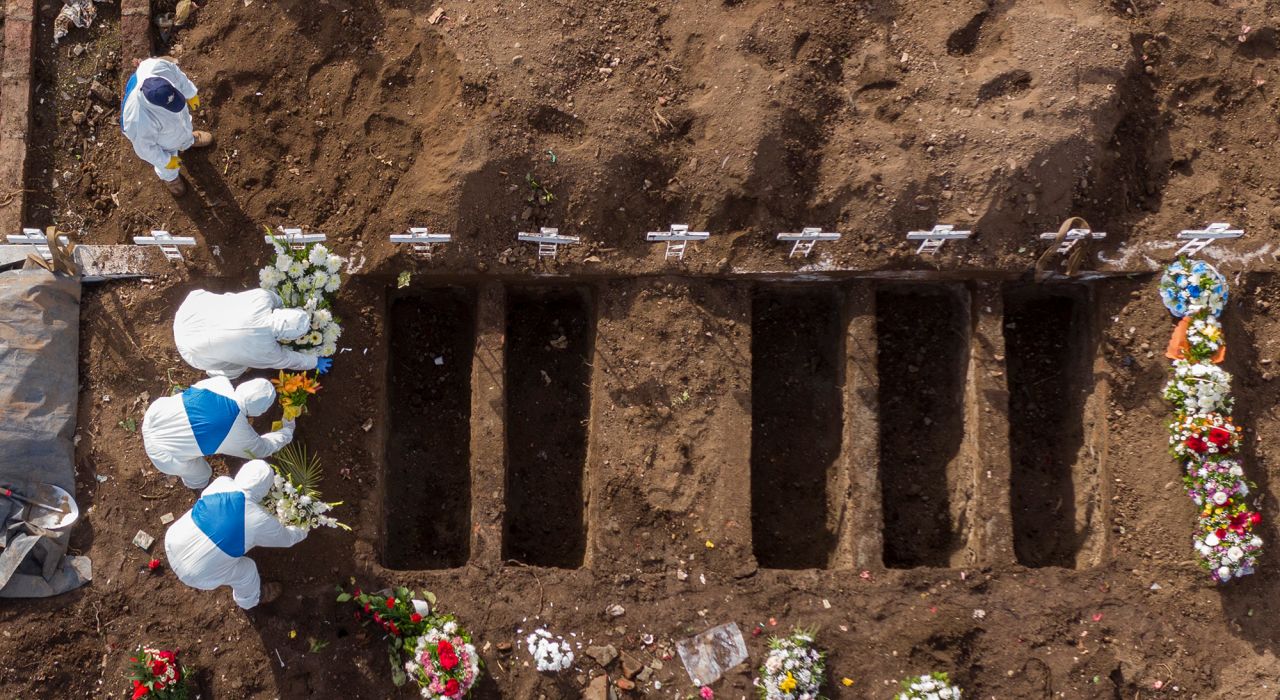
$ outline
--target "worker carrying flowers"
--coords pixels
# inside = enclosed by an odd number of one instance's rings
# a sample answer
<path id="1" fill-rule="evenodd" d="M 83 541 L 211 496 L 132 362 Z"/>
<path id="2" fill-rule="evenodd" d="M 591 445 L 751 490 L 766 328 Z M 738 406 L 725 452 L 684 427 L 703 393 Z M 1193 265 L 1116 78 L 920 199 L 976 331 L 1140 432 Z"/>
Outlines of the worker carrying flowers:
<path id="1" fill-rule="evenodd" d="M 208 483 L 212 472 L 204 457 L 213 453 L 245 458 L 265 458 L 291 442 L 295 427 L 294 419 L 286 419 L 281 430 L 258 435 L 249 423 L 248 418 L 264 414 L 276 401 L 276 391 L 269 380 L 253 379 L 234 387 L 226 377 L 214 377 L 197 383 L 178 394 L 157 399 L 145 413 L 141 431 L 146 453 L 158 470 L 168 475 L 181 477 L 186 487 L 202 490 Z"/>
<path id="2" fill-rule="evenodd" d="M 217 294 L 202 290 L 191 291 L 177 311 L 174 324 L 174 340 L 180 355 L 188 364 L 213 376 L 236 378 L 250 367 L 297 370 L 315 370 L 322 375 L 333 365 L 330 358 L 307 354 L 287 348 L 280 342 L 298 339 L 311 330 L 311 313 L 301 308 L 283 308 L 281 297 L 267 290 L 255 289 L 237 293 Z"/>
<path id="3" fill-rule="evenodd" d="M 179 153 L 193 147 L 202 148 L 212 144 L 213 138 L 209 132 L 193 130 L 191 111 L 199 107 L 198 89 L 171 58 L 161 57 L 142 60 L 127 83 L 121 105 L 121 127 L 138 157 L 154 166 L 157 175 L 175 197 L 184 195 L 187 187 L 180 173 Z"/>
<path id="4" fill-rule="evenodd" d="M 279 595 L 281 588 L 278 583 L 261 584 L 256 564 L 244 555 L 255 547 L 291 547 L 306 538 L 308 532 L 301 527 L 283 525 L 260 505 L 274 481 L 274 471 L 263 460 L 252 460 L 242 466 L 234 479 L 225 476 L 217 478 L 204 490 L 192 509 L 172 524 L 165 535 L 164 545 L 170 568 L 184 584 L 200 590 L 212 590 L 224 585 L 231 587 L 234 602 L 243 609 L 251 609 L 260 603 L 269 603 Z"/>

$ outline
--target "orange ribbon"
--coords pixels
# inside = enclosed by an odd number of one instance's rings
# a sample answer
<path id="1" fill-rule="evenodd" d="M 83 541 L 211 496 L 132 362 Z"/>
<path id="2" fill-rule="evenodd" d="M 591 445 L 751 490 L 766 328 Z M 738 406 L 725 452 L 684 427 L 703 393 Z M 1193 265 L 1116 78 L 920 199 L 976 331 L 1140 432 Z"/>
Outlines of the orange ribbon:
<path id="1" fill-rule="evenodd" d="M 1191 316 L 1184 316 L 1175 328 L 1168 345 L 1166 352 L 1166 357 L 1172 360 L 1187 359 L 1186 354 L 1190 347 L 1190 343 L 1187 339 L 1187 330 L 1192 320 Z M 1225 359 L 1226 349 L 1226 344 L 1222 343 L 1217 351 L 1210 359 L 1215 364 L 1219 364 Z"/>

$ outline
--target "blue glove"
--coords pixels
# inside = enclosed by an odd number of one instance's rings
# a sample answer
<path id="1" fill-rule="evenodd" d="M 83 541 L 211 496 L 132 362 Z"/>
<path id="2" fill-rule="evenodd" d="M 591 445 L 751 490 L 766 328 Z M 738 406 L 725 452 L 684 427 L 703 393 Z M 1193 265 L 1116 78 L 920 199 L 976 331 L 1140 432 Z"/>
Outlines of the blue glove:
<path id="1" fill-rule="evenodd" d="M 316 370 L 319 375 L 327 374 L 331 367 L 333 362 L 332 358 L 326 357 L 321 357 L 317 359 Z"/>

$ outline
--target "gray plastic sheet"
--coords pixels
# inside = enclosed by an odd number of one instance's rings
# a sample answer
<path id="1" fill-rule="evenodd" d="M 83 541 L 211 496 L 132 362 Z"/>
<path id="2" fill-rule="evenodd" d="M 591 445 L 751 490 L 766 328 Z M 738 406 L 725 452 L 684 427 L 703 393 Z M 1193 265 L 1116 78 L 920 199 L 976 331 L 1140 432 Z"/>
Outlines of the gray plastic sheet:
<path id="1" fill-rule="evenodd" d="M 22 493 L 30 482 L 54 484 L 75 495 L 74 437 L 78 387 L 79 278 L 37 269 L 0 273 L 0 484 Z M 22 505 L 0 496 L 0 582 L 0 597 L 46 597 L 73 590 L 92 578 L 89 558 L 65 555 L 72 527 L 61 531 L 47 531 L 22 521 Z"/>

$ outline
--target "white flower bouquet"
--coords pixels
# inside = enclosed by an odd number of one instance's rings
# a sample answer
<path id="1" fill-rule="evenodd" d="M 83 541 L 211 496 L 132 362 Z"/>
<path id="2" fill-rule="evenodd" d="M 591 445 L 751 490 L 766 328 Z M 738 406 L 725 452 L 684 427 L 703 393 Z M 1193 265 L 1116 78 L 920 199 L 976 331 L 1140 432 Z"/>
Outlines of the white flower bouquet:
<path id="1" fill-rule="evenodd" d="M 1233 399 L 1230 394 L 1231 375 L 1213 363 L 1207 362 L 1190 362 L 1186 360 L 1176 360 L 1173 364 L 1174 376 L 1166 385 L 1163 392 L 1163 397 L 1174 405 L 1176 411 L 1187 414 L 1208 413 L 1229 414 L 1233 406 Z"/>
<path id="2" fill-rule="evenodd" d="M 1195 315 L 1205 311 L 1217 317 L 1221 312 L 1228 298 L 1228 289 L 1225 278 L 1211 265 L 1205 261 L 1181 258 L 1167 267 L 1160 281 L 1160 296 L 1167 309 L 1176 317 Z"/>
<path id="3" fill-rule="evenodd" d="M 272 467 L 275 472 L 273 485 L 260 504 L 284 525 L 299 527 L 308 531 L 320 527 L 339 528 L 350 531 L 350 527 L 340 522 L 327 513 L 342 502 L 329 503 L 322 500 L 316 486 L 322 477 L 318 457 L 308 454 L 304 447 L 294 442 L 276 453 Z"/>
<path id="4" fill-rule="evenodd" d="M 782 638 L 775 637 L 769 640 L 769 652 L 760 670 L 760 678 L 757 683 L 761 700 L 821 700 L 820 689 L 825 679 L 825 656 L 815 648 L 813 633 L 797 629 L 792 635 Z"/>
<path id="5" fill-rule="evenodd" d="M 296 340 L 282 342 L 298 352 L 325 357 L 335 355 L 337 348 L 336 343 L 342 332 L 340 321 L 331 311 L 331 297 L 341 286 L 341 268 L 346 259 L 332 253 L 321 243 L 312 243 L 299 250 L 292 250 L 284 240 L 271 236 L 276 258 L 274 262 L 259 271 L 260 287 L 280 296 L 287 308 L 302 308 L 311 314 L 311 326 L 309 332 Z"/>
<path id="6" fill-rule="evenodd" d="M 963 696 L 960 687 L 951 684 L 948 674 L 937 672 L 928 674 L 907 679 L 900 682 L 902 692 L 895 696 L 895 700 L 958 700 Z"/>
<path id="7" fill-rule="evenodd" d="M 567 669 L 573 664 L 575 657 L 569 643 L 561 637 L 553 635 L 544 628 L 539 628 L 530 633 L 525 639 L 527 651 L 534 659 L 538 671 L 542 672 L 557 673 Z"/>

